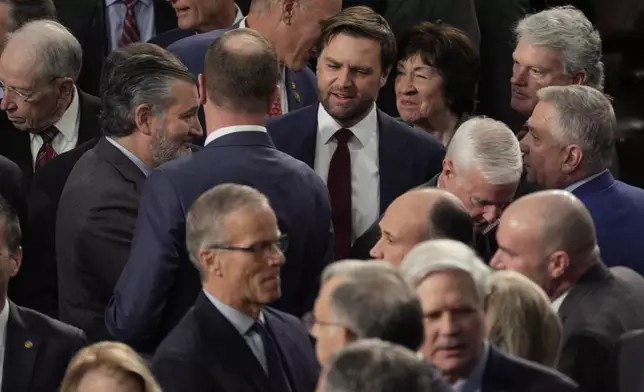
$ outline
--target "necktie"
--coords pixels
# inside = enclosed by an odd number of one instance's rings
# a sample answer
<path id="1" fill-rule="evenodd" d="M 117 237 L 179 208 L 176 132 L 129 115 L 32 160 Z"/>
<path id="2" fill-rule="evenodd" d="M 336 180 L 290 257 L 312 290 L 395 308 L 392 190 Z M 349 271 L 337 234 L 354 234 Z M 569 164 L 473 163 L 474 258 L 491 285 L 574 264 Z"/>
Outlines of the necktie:
<path id="1" fill-rule="evenodd" d="M 281 94 L 278 93 L 273 100 L 269 109 L 268 114 L 269 117 L 280 116 L 284 113 L 282 113 L 281 100 Z"/>
<path id="2" fill-rule="evenodd" d="M 123 30 L 121 40 L 121 46 L 125 46 L 131 43 L 140 41 L 140 31 L 138 25 L 134 8 L 138 0 L 123 0 L 126 10 L 125 17 L 123 25 Z"/>
<path id="3" fill-rule="evenodd" d="M 351 159 L 347 141 L 354 135 L 349 129 L 341 129 L 333 135 L 337 142 L 337 147 L 331 159 L 327 181 L 327 185 L 330 195 L 332 210 L 332 217 L 335 241 L 334 246 L 334 255 L 336 260 L 348 258 L 351 245 L 352 221 L 352 208 Z"/>
<path id="4" fill-rule="evenodd" d="M 260 322 L 255 322 L 251 328 L 255 332 L 261 337 L 268 367 L 268 376 L 272 392 L 291 392 L 291 388 L 281 358 L 280 354 L 270 333 Z"/>
<path id="5" fill-rule="evenodd" d="M 38 152 L 36 159 L 35 170 L 39 169 L 48 162 L 58 155 L 51 145 L 52 140 L 58 135 L 59 131 L 56 127 L 52 126 L 38 134 L 41 138 L 43 143 Z"/>

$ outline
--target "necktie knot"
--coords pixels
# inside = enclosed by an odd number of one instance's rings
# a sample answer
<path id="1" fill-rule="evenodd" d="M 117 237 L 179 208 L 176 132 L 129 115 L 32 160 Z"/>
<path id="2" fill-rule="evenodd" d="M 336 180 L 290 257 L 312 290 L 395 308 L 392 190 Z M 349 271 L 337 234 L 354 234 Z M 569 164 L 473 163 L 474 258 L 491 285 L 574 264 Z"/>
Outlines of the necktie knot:
<path id="1" fill-rule="evenodd" d="M 334 134 L 334 137 L 338 143 L 339 144 L 347 144 L 349 140 L 353 135 L 352 131 L 348 129 L 344 128 L 343 128 L 339 130 Z"/>
<path id="2" fill-rule="evenodd" d="M 138 0 L 124 0 L 124 5 L 127 7 L 125 8 L 131 9 L 135 6 Z"/>
<path id="3" fill-rule="evenodd" d="M 50 144 L 52 140 L 56 137 L 59 132 L 59 131 L 55 126 L 51 126 L 43 131 L 39 134 L 42 139 L 44 145 L 45 144 Z"/>

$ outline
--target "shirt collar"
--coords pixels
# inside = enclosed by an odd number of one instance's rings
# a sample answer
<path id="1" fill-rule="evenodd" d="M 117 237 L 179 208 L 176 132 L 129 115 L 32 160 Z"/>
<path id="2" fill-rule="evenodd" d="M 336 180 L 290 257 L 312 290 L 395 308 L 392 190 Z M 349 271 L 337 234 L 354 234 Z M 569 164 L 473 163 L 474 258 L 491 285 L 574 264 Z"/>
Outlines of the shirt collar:
<path id="1" fill-rule="evenodd" d="M 486 367 L 490 349 L 488 341 L 484 341 L 484 345 L 483 352 L 476 366 L 470 373 L 466 379 L 462 379 L 455 382 L 452 386 L 454 392 L 471 392 L 480 391 L 482 384 L 483 376 Z"/>
<path id="2" fill-rule="evenodd" d="M 246 335 L 256 321 L 254 318 L 224 303 L 204 289 L 203 291 L 205 295 L 209 300 L 217 309 L 234 327 L 241 335 Z M 260 311 L 259 320 L 263 326 L 265 323 L 263 312 Z"/>
<path id="3" fill-rule="evenodd" d="M 555 312 L 558 312 L 561 306 L 568 295 L 570 291 L 571 290 L 567 290 L 561 295 L 553 301 L 552 300 L 551 307 Z"/>
<path id="4" fill-rule="evenodd" d="M 376 105 L 374 103 L 370 111 L 360 122 L 353 126 L 348 128 L 363 147 L 368 144 L 369 141 L 373 136 L 377 130 L 378 124 Z M 336 132 L 344 127 L 337 122 L 325 109 L 321 103 L 318 107 L 318 112 L 317 116 L 318 120 L 318 131 L 322 141 L 323 141 L 326 145 Z"/>
<path id="5" fill-rule="evenodd" d="M 605 170 L 588 177 L 569 185 L 564 189 L 567 191 L 572 192 L 576 189 L 585 184 L 600 176 L 609 170 L 605 168 Z"/>
<path id="6" fill-rule="evenodd" d="M 123 146 L 115 140 L 110 137 L 106 137 L 107 141 L 120 151 L 141 170 L 145 177 L 149 175 L 152 170 L 150 167 L 137 156 L 128 150 Z"/>
<path id="7" fill-rule="evenodd" d="M 226 135 L 239 132 L 245 132 L 249 131 L 262 132 L 266 133 L 267 131 L 265 127 L 256 125 L 239 125 L 237 126 L 231 126 L 217 129 L 210 133 L 205 140 L 204 145 L 205 146 L 217 139 Z"/>
<path id="8" fill-rule="evenodd" d="M 6 332 L 10 309 L 9 304 L 7 299 L 5 299 L 4 307 L 0 313 L 0 347 L 6 347 Z"/>
<path id="9" fill-rule="evenodd" d="M 233 24 L 234 25 L 243 20 L 245 25 L 245 18 L 240 8 L 235 3 L 236 11 L 236 15 Z"/>
<path id="10" fill-rule="evenodd" d="M 123 0 L 105 0 L 106 8 L 117 3 L 123 3 Z M 143 4 L 143 5 L 147 7 L 151 5 L 152 0 L 138 0 L 138 2 Z"/>

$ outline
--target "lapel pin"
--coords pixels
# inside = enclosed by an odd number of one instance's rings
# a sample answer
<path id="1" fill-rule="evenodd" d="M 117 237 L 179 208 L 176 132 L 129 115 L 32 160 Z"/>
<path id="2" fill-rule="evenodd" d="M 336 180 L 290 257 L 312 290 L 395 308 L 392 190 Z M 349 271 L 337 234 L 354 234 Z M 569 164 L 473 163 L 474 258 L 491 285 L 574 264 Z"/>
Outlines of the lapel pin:
<path id="1" fill-rule="evenodd" d="M 33 347 L 33 342 L 29 340 L 28 340 L 24 342 L 24 347 L 29 349 Z"/>
<path id="2" fill-rule="evenodd" d="M 296 89 L 296 85 L 295 82 L 291 81 L 290 86 L 291 84 L 291 89 L 293 93 L 293 96 L 296 101 L 296 102 L 300 103 L 301 99 L 300 95 L 299 94 Z"/>

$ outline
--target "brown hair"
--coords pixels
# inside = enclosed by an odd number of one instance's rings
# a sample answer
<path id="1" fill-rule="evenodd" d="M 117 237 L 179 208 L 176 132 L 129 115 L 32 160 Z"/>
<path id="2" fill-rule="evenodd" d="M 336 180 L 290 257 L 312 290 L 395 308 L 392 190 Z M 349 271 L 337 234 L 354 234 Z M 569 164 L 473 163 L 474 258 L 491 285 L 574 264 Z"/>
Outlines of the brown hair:
<path id="1" fill-rule="evenodd" d="M 486 326 L 488 341 L 506 353 L 550 367 L 556 366 L 562 343 L 562 326 L 558 316 L 551 307 L 550 301 L 542 289 L 528 278 L 515 271 L 495 271 L 489 279 L 490 293 L 487 298 L 486 317 Z"/>
<path id="2" fill-rule="evenodd" d="M 337 35 L 343 34 L 359 38 L 365 38 L 379 41 L 381 48 L 381 66 L 383 74 L 389 71 L 393 65 L 396 57 L 396 39 L 389 25 L 385 19 L 370 8 L 365 6 L 357 6 L 344 9 L 339 13 L 321 22 L 321 35 L 318 45 L 318 53 L 321 53 L 325 46 Z"/>
<path id="3" fill-rule="evenodd" d="M 82 379 L 91 371 L 99 370 L 103 370 L 107 372 L 112 376 L 120 380 L 130 378 L 137 381 L 143 392 L 161 392 L 161 388 L 156 381 L 142 358 L 132 349 L 128 346 L 124 344 L 116 342 L 99 342 L 85 348 L 75 355 L 68 367 L 61 385 L 60 392 L 75 392 Z"/>
<path id="4" fill-rule="evenodd" d="M 440 23 L 422 22 L 403 33 L 398 42 L 398 48 L 397 61 L 403 61 L 417 55 L 427 65 L 432 67 L 439 73 L 443 80 L 443 94 L 449 110 L 459 117 L 466 113 L 473 113 L 475 108 L 476 93 L 480 70 L 479 65 L 479 52 L 468 36 L 462 31 L 447 24 Z"/>
<path id="5" fill-rule="evenodd" d="M 235 29 L 227 32 L 213 42 L 207 52 L 205 59 L 204 75 L 208 99 L 217 106 L 229 108 L 248 113 L 266 113 L 269 108 L 270 97 L 278 81 L 278 61 L 275 49 L 265 38 L 255 31 L 248 29 Z"/>

